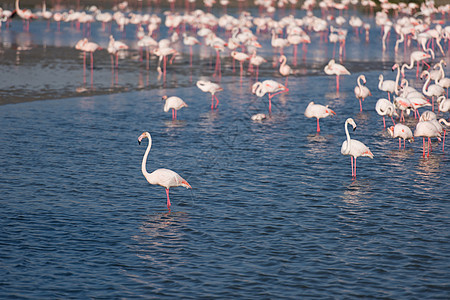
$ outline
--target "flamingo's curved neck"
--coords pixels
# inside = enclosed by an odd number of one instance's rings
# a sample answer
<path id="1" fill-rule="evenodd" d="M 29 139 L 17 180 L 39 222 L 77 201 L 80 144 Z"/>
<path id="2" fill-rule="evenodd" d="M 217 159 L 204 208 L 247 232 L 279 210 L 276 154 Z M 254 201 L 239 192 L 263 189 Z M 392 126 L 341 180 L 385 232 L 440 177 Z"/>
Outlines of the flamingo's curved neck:
<path id="1" fill-rule="evenodd" d="M 346 119 L 345 126 L 345 131 L 347 139 L 347 143 L 345 151 L 345 153 L 349 153 L 350 149 L 350 143 L 351 141 L 348 129 L 348 122 Z"/>
<path id="2" fill-rule="evenodd" d="M 431 75 L 430 77 L 428 73 L 427 76 L 427 78 L 425 84 L 423 86 L 422 90 L 423 94 L 427 95 L 428 97 L 429 95 L 427 89 L 429 83 L 431 79 Z"/>
<path id="3" fill-rule="evenodd" d="M 361 92 L 362 89 L 361 78 L 363 77 L 359 76 L 357 80 L 358 85 L 360 89 Z"/>
<path id="4" fill-rule="evenodd" d="M 397 74 L 395 84 L 394 91 L 397 96 L 399 93 L 398 84 L 400 76 L 400 69 L 397 65 Z"/>
<path id="5" fill-rule="evenodd" d="M 381 90 L 384 79 L 383 80 L 383 75 L 380 75 L 379 78 L 379 83 L 378 88 Z"/>
<path id="6" fill-rule="evenodd" d="M 147 179 L 150 174 L 147 172 L 146 167 L 147 158 L 150 151 L 152 144 L 152 140 L 150 135 L 148 138 L 149 142 L 143 158 L 141 166 L 141 170 L 144 176 L 145 176 Z"/>
<path id="7" fill-rule="evenodd" d="M 280 68 L 283 68 L 285 66 L 287 58 L 283 57 L 281 59 L 281 63 Z"/>

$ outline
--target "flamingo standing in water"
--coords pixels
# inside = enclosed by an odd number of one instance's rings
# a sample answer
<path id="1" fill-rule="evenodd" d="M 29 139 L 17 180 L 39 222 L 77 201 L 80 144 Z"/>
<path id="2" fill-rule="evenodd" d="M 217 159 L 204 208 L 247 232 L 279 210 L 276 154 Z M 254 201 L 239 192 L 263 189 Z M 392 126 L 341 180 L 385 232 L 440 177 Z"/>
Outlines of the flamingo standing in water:
<path id="1" fill-rule="evenodd" d="M 192 36 L 189 36 L 185 33 L 183 33 L 183 41 L 184 45 L 189 46 L 190 56 L 190 65 L 192 68 L 192 63 L 193 49 L 192 47 L 197 44 L 200 45 L 202 44 L 198 41 L 198 39 Z"/>
<path id="2" fill-rule="evenodd" d="M 435 137 L 439 139 L 437 140 L 441 140 L 441 133 L 440 133 L 438 128 L 434 125 L 432 121 L 423 121 L 417 123 L 416 128 L 414 133 L 414 137 L 423 137 L 423 157 L 425 157 L 425 140 L 426 136 L 428 138 L 427 149 L 427 157 L 429 157 L 430 148 L 430 144 L 431 144 L 430 138 Z"/>
<path id="3" fill-rule="evenodd" d="M 37 17 L 36 15 L 31 12 L 31 10 L 27 9 L 20 9 L 19 4 L 19 0 L 16 0 L 15 3 L 15 9 L 12 13 L 11 17 L 15 15 L 16 13 L 24 22 L 24 29 L 27 33 L 29 30 L 29 24 L 31 19 L 36 19 Z"/>
<path id="4" fill-rule="evenodd" d="M 249 60 L 250 56 L 247 54 L 242 52 L 232 51 L 231 54 L 234 60 L 238 60 L 240 64 L 240 76 L 242 82 L 243 70 L 243 65 L 244 61 Z"/>
<path id="5" fill-rule="evenodd" d="M 320 132 L 320 128 L 319 121 L 320 118 L 324 118 L 329 116 L 336 115 L 336 113 L 327 106 L 316 104 L 312 101 L 308 104 L 308 105 L 304 113 L 304 114 L 307 118 L 311 118 L 315 117 L 317 120 L 317 132 Z"/>
<path id="6" fill-rule="evenodd" d="M 267 62 L 267 60 L 263 57 L 259 55 L 256 54 L 256 51 L 255 50 L 251 56 L 250 55 L 249 68 L 251 73 L 253 66 L 256 66 L 256 75 L 255 80 L 258 81 L 259 71 L 259 66 L 263 63 Z"/>
<path id="7" fill-rule="evenodd" d="M 432 55 L 424 52 L 422 51 L 415 51 L 411 53 L 410 58 L 410 65 L 406 64 L 403 64 L 401 68 L 401 72 L 403 77 L 405 77 L 405 68 L 410 69 L 412 69 L 415 61 L 417 64 L 416 78 L 418 77 L 419 73 L 419 62 L 422 61 L 430 68 L 430 65 L 429 65 L 424 61 L 429 58 L 434 57 L 434 54 L 431 49 L 427 49 L 431 51 Z"/>
<path id="8" fill-rule="evenodd" d="M 147 158 L 151 148 L 152 144 L 152 140 L 151 136 L 149 132 L 143 132 L 138 138 L 139 145 L 144 138 L 148 138 L 149 142 L 143 158 L 141 166 L 141 170 L 144 176 L 149 183 L 153 185 L 159 185 L 165 188 L 167 197 L 167 207 L 170 212 L 170 207 L 171 205 L 169 195 L 169 188 L 172 187 L 182 186 L 188 188 L 192 188 L 188 182 L 184 179 L 177 173 L 171 170 L 167 169 L 158 169 L 150 173 L 147 172 L 146 167 Z"/>
<path id="9" fill-rule="evenodd" d="M 427 96 L 432 98 L 432 111 L 434 111 L 434 98 L 445 94 L 445 92 L 444 88 L 439 85 L 435 84 L 429 85 L 431 78 L 430 73 L 426 70 L 421 73 L 421 78 L 426 75 L 426 81 L 422 89 L 423 94 Z"/>
<path id="10" fill-rule="evenodd" d="M 392 138 L 398 138 L 399 142 L 399 150 L 401 150 L 401 139 L 403 139 L 404 143 L 403 142 L 403 147 L 405 150 L 406 140 L 408 140 L 411 144 L 411 141 L 415 141 L 414 140 L 413 134 L 411 130 L 408 126 L 399 123 L 394 126 L 391 126 L 387 129 Z"/>
<path id="11" fill-rule="evenodd" d="M 390 116 L 394 125 L 395 125 L 395 120 L 394 122 L 393 115 L 398 116 L 397 112 L 396 112 L 394 104 L 392 103 L 388 100 L 384 98 L 380 98 L 377 102 L 375 108 L 376 112 L 381 116 L 383 117 L 383 120 L 384 128 L 386 128 L 385 120 L 385 116 Z"/>
<path id="12" fill-rule="evenodd" d="M 86 53 L 88 52 L 90 53 L 91 67 L 91 86 L 93 83 L 93 54 L 96 50 L 100 50 L 101 48 L 99 45 L 93 42 L 89 42 L 87 38 L 81 39 L 83 40 L 78 41 L 75 47 L 77 50 L 81 50 L 83 53 L 83 73 L 84 83 L 86 80 Z"/>
<path id="13" fill-rule="evenodd" d="M 356 158 L 360 156 L 364 156 L 369 157 L 373 160 L 373 154 L 368 147 L 361 142 L 357 140 L 351 139 L 348 130 L 348 124 L 352 125 L 354 131 L 356 128 L 356 123 L 352 118 L 348 118 L 345 122 L 345 129 L 347 140 L 342 143 L 341 154 L 346 155 L 351 155 L 352 177 L 356 179 Z M 354 158 L 354 163 L 353 161 Z"/>
<path id="14" fill-rule="evenodd" d="M 362 105 L 361 100 L 364 101 L 367 97 L 372 95 L 370 91 L 366 86 L 362 84 L 361 83 L 361 79 L 365 85 L 366 82 L 366 79 L 364 75 L 360 75 L 357 79 L 357 85 L 354 89 L 354 92 L 357 99 L 359 99 L 360 108 L 360 112 L 362 112 Z"/>
<path id="15" fill-rule="evenodd" d="M 165 94 L 162 98 L 162 100 L 165 100 L 164 111 L 164 112 L 168 112 L 171 108 L 172 110 L 172 120 L 176 120 L 177 118 L 177 111 L 182 108 L 184 107 L 188 107 L 188 105 L 180 98 L 176 96 L 173 96 L 169 97 L 166 95 Z"/>
<path id="16" fill-rule="evenodd" d="M 285 85 L 287 88 L 288 82 L 288 78 L 290 74 L 293 74 L 293 72 L 292 68 L 288 65 L 286 64 L 287 60 L 287 59 L 285 55 L 281 55 L 279 59 L 280 65 L 279 71 L 282 76 L 286 77 L 285 81 Z"/>
<path id="17" fill-rule="evenodd" d="M 215 93 L 222 91 L 224 89 L 217 84 L 210 81 L 200 80 L 196 82 L 197 87 L 204 92 L 207 92 L 211 93 L 211 109 L 216 108 L 218 107 L 219 101 Z M 214 98 L 216 101 L 215 108 L 214 106 Z"/>
<path id="18" fill-rule="evenodd" d="M 268 93 L 269 103 L 269 113 L 271 113 L 271 99 L 276 95 L 289 91 L 290 90 L 283 85 L 273 80 L 266 80 L 262 82 L 257 82 L 253 84 L 252 89 L 252 93 L 258 95 L 256 96 L 261 97 Z"/>
<path id="19" fill-rule="evenodd" d="M 120 41 L 116 41 L 112 35 L 110 35 L 109 39 L 110 39 L 107 50 L 111 55 L 111 65 L 113 69 L 116 68 L 118 68 L 118 60 L 119 52 L 122 51 L 126 50 L 130 47 L 124 43 Z M 115 58 L 115 66 L 114 64 L 114 60 L 113 55 Z"/>
<path id="20" fill-rule="evenodd" d="M 339 77 L 342 75 L 351 75 L 351 74 L 343 65 L 339 64 L 336 63 L 334 59 L 331 59 L 327 65 L 325 66 L 324 71 L 327 75 L 336 75 L 336 84 L 337 92 L 339 92 Z"/>

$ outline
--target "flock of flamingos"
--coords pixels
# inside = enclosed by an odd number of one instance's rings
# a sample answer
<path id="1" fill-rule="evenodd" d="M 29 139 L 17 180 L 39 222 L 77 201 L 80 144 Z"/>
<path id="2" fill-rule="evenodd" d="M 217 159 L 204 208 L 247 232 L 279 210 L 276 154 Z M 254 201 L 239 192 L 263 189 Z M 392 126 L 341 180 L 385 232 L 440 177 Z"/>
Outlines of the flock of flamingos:
<path id="1" fill-rule="evenodd" d="M 433 1 L 426 1 L 420 5 L 413 3 L 391 3 L 386 0 L 376 3 L 370 0 L 344 0 L 340 2 L 307 0 L 300 4 L 295 0 L 255 0 L 255 5 L 259 7 L 260 16 L 254 16 L 242 9 L 237 18 L 226 13 L 228 0 L 219 1 L 225 12 L 218 18 L 210 12 L 215 0 L 204 0 L 204 10 L 195 9 L 195 0 L 186 0 L 184 15 L 175 11 L 175 1 L 169 1 L 171 9 L 166 11 L 164 21 L 156 14 L 138 14 L 129 10 L 127 1 L 114 6 L 113 13 L 101 11 L 94 5 L 84 12 L 72 11 L 62 12 L 46 10 L 45 3 L 41 12 L 20 9 L 18 0 L 16 0 L 14 12 L 0 11 L 1 20 L 6 23 L 16 14 L 24 20 L 24 30 L 29 30 L 29 20 L 40 18 L 56 22 L 59 30 L 61 22 L 75 22 L 89 28 L 90 22 L 101 22 L 105 31 L 114 22 L 121 32 L 125 26 L 136 25 L 136 36 L 141 58 L 145 57 L 149 68 L 149 56 L 158 56 L 157 72 L 166 79 L 167 66 L 179 53 L 172 45 L 181 39 L 189 51 L 191 67 L 194 46 L 201 44 L 210 47 L 215 58 L 215 69 L 212 81 L 200 80 L 195 83 L 201 91 L 211 94 L 211 110 L 217 109 L 219 100 L 216 94 L 224 89 L 220 86 L 221 66 L 221 56 L 230 55 L 234 62 L 239 61 L 240 78 L 249 74 L 255 78 L 251 92 L 261 98 L 267 94 L 269 103 L 268 114 L 260 113 L 250 117 L 255 121 L 261 121 L 271 116 L 271 101 L 277 94 L 289 92 L 288 77 L 294 72 L 287 62 L 290 58 L 293 64 L 297 66 L 297 48 L 301 43 L 303 51 L 307 51 L 313 33 L 339 47 L 323 70 L 324 74 L 336 76 L 336 91 L 339 96 L 340 76 L 351 75 L 344 65 L 345 42 L 348 33 L 361 34 L 365 32 L 365 38 L 369 39 L 370 24 L 363 22 L 358 16 L 353 16 L 348 20 L 343 17 L 343 12 L 357 6 L 375 18 L 375 24 L 381 28 L 381 34 L 378 38 L 381 50 L 386 52 L 386 42 L 391 34 L 395 35 L 395 52 L 403 45 L 404 49 L 411 49 L 410 61 L 393 64 L 392 71 L 396 72 L 396 80 L 386 80 L 380 73 L 378 89 L 386 93 L 387 98 L 377 100 L 375 110 L 383 119 L 384 128 L 386 128 L 386 116 L 392 120 L 393 125 L 387 128 L 391 136 L 399 139 L 399 151 L 416 138 L 423 138 L 423 158 L 431 155 L 431 138 L 441 140 L 443 152 L 445 145 L 446 126 L 450 125 L 442 116 L 450 110 L 450 100 L 448 96 L 450 78 L 445 77 L 446 58 L 450 47 L 450 26 L 445 26 L 450 12 L 450 4 L 437 7 Z M 161 169 L 148 173 L 146 169 L 147 158 L 152 144 L 151 134 L 145 131 L 138 139 L 139 143 L 147 137 L 148 143 L 142 162 L 142 173 L 150 184 L 164 186 L 167 196 L 167 206 L 170 210 L 169 188 L 179 186 L 191 188 L 188 182 L 172 170 Z M 261 46 L 258 40 L 262 32 L 271 34 L 271 45 L 279 60 L 273 64 L 286 79 L 283 83 L 272 79 L 258 81 L 258 70 L 260 65 L 269 62 L 257 53 Z M 352 178 L 356 178 L 356 158 L 361 157 L 373 157 L 371 150 L 363 143 L 350 137 L 348 124 L 355 130 L 357 126 L 353 118 L 347 118 L 344 125 L 347 139 L 342 143 L 341 153 L 351 157 Z M 307 118 L 317 118 L 317 132 L 320 132 L 319 119 L 334 115 L 334 111 L 327 106 L 310 102 L 304 113 Z M 129 45 L 117 40 L 111 35 L 107 50 L 111 56 L 111 68 L 116 70 L 122 52 L 129 49 Z M 94 52 L 102 49 L 97 43 L 88 40 L 88 35 L 76 44 L 75 48 L 84 53 L 84 72 L 86 68 L 86 54 L 90 55 L 92 80 Z M 359 75 L 354 90 L 361 112 L 364 99 L 372 95 L 364 75 Z M 178 96 L 163 96 L 165 113 L 172 110 L 172 118 L 177 119 L 177 110 L 189 106 Z M 272 17 L 277 9 L 289 10 L 300 8 L 306 12 L 305 17 L 299 18 L 289 15 L 277 20 Z M 417 90 L 410 85 L 406 75 L 424 78 L 423 89 Z M 170 29 L 167 37 L 156 39 L 161 23 Z M 400 122 L 405 122 L 405 115 L 418 120 L 413 130 Z M 293 55 L 285 55 L 285 48 L 293 46 Z M 244 71 L 244 64 L 248 64 L 248 70 Z M 373 13 L 375 7 L 378 11 Z"/>

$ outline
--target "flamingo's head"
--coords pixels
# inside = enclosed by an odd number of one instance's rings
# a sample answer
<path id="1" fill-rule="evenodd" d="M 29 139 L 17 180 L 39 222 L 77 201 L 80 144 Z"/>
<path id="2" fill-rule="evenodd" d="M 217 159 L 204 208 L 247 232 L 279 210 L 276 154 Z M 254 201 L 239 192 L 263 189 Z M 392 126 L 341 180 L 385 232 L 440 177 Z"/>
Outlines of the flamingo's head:
<path id="1" fill-rule="evenodd" d="M 392 138 L 394 134 L 394 126 L 391 126 L 387 128 L 387 130 L 391 136 Z"/>
<path id="2" fill-rule="evenodd" d="M 162 96 L 162 100 L 167 100 L 168 96 L 167 95 L 163 95 L 165 96 Z"/>
<path id="3" fill-rule="evenodd" d="M 149 132 L 145 132 L 141 134 L 138 138 L 138 143 L 141 144 L 141 141 L 145 138 L 149 138 L 150 140 L 150 136 Z"/>
<path id="4" fill-rule="evenodd" d="M 355 131 L 357 126 L 355 122 L 352 118 L 348 118 L 346 121 L 347 123 L 352 125 L 353 129 L 353 131 Z"/>

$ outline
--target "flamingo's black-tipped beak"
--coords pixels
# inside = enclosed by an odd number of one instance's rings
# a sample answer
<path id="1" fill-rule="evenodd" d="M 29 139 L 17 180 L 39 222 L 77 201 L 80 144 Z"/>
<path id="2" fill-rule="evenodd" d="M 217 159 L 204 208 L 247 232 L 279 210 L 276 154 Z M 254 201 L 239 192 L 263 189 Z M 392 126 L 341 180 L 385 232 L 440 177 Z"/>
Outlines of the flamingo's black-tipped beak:
<path id="1" fill-rule="evenodd" d="M 139 139 L 138 142 L 139 146 L 141 143 L 141 141 Z"/>
<path id="2" fill-rule="evenodd" d="M 356 129 L 356 125 L 354 128 L 353 126 L 353 131 L 357 130 Z"/>

